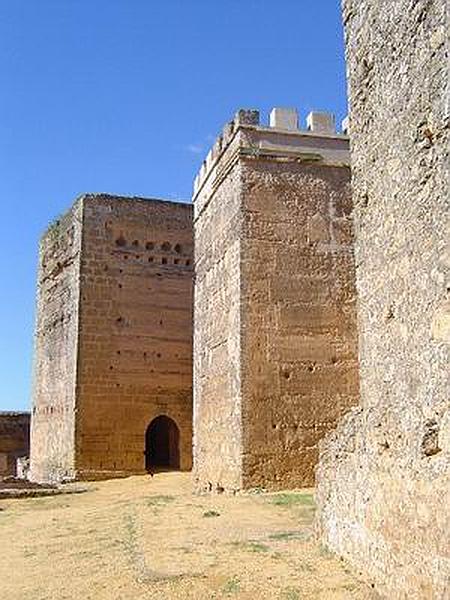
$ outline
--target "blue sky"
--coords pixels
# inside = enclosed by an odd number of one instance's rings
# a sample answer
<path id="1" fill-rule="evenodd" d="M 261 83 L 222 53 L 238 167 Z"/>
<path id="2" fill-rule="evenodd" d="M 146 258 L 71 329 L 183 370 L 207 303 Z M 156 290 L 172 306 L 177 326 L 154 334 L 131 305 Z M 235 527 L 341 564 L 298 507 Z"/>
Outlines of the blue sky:
<path id="1" fill-rule="evenodd" d="M 239 107 L 259 108 L 264 122 L 272 106 L 298 106 L 302 119 L 311 109 L 335 111 L 339 122 L 346 113 L 345 76 L 339 0 L 258 0 L 0 0 L 0 121 L 0 199 L 3 247 L 0 256 L 0 410 L 25 409 L 30 405 L 31 367 L 38 237 L 51 219 L 65 211 L 80 192 L 104 192 L 189 200 L 193 177 L 216 134 Z"/>

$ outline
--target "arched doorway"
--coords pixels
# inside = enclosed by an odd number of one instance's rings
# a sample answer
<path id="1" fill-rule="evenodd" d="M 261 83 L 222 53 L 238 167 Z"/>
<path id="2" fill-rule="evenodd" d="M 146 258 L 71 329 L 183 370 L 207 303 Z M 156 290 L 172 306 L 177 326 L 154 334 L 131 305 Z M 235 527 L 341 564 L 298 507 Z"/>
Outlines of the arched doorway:
<path id="1" fill-rule="evenodd" d="M 179 430 L 174 420 L 164 415 L 160 415 L 151 421 L 146 431 L 145 440 L 145 468 L 148 471 L 154 468 L 163 468 L 178 469 L 180 464 L 179 449 Z"/>

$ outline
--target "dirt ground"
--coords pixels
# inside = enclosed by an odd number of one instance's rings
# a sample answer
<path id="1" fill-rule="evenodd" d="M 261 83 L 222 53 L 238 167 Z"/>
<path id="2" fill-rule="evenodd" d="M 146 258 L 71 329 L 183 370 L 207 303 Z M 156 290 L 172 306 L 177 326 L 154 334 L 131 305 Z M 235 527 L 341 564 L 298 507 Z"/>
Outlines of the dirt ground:
<path id="1" fill-rule="evenodd" d="M 314 505 L 311 490 L 273 494 L 253 494 L 234 496 L 192 496 L 190 473 L 161 473 L 152 477 L 139 477 L 88 484 L 89 492 L 75 495 L 0 501 L 0 595 L 3 600 L 105 600 L 235 599 L 262 600 L 347 599 L 367 600 L 374 597 L 371 588 L 355 575 L 346 564 L 330 554 L 313 540 L 311 533 Z"/>

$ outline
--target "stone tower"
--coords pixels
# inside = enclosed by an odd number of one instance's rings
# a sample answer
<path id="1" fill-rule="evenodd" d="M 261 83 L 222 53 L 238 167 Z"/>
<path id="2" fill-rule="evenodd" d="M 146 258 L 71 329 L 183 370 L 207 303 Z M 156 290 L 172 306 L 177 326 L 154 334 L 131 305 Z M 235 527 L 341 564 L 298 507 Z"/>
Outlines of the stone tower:
<path id="1" fill-rule="evenodd" d="M 335 425 L 340 416 L 358 401 L 357 347 L 355 313 L 355 296 L 348 137 L 336 133 L 332 114 L 310 113 L 307 130 L 299 130 L 296 110 L 276 108 L 270 114 L 270 126 L 260 126 L 258 111 L 239 111 L 233 121 L 227 125 L 204 162 L 194 186 L 195 289 L 194 328 L 194 469 L 197 488 L 216 491 L 245 489 L 260 486 L 272 489 L 312 485 L 318 453 L 317 442 Z"/>
<path id="2" fill-rule="evenodd" d="M 104 195 L 87 195 L 80 198 L 66 215 L 49 228 L 41 241 L 38 287 L 31 442 L 31 479 L 39 481 L 109 477 L 144 472 L 159 465 L 185 469 L 191 469 L 192 416 L 192 207 L 188 204 Z"/>
<path id="3" fill-rule="evenodd" d="M 449 277 L 450 257 L 448 224 L 449 194 L 450 101 L 449 40 L 450 22 L 449 3 L 445 0 L 344 0 L 344 15 L 351 109 L 350 122 L 355 211 L 357 275 L 361 373 L 361 407 L 349 414 L 322 446 L 317 491 L 319 526 L 325 544 L 374 578 L 381 592 L 389 599 L 450 599 L 450 432 L 449 363 L 450 326 Z"/>

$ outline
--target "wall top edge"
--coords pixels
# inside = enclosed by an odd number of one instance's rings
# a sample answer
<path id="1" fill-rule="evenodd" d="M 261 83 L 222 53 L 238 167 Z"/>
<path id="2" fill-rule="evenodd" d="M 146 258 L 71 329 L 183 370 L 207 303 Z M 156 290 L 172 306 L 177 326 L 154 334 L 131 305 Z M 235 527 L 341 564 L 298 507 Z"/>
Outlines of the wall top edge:
<path id="1" fill-rule="evenodd" d="M 322 164 L 342 164 L 347 167 L 350 161 L 349 152 L 348 120 L 345 120 L 343 131 L 339 133 L 335 130 L 334 114 L 313 112 L 307 117 L 308 129 L 298 129 L 298 115 L 296 109 L 273 109 L 270 118 L 270 126 L 260 125 L 259 111 L 241 109 L 236 114 L 233 120 L 227 123 L 206 156 L 194 181 L 193 200 L 194 201 L 222 156 L 240 134 L 238 144 L 240 148 L 253 148 L 255 156 L 268 156 L 270 147 L 274 150 L 275 155 L 281 156 L 285 153 L 287 158 L 293 158 L 296 150 L 299 155 L 310 153 L 322 154 Z M 330 146 L 336 151 L 330 153 Z"/>

